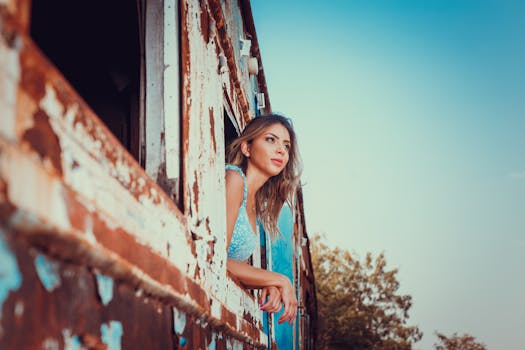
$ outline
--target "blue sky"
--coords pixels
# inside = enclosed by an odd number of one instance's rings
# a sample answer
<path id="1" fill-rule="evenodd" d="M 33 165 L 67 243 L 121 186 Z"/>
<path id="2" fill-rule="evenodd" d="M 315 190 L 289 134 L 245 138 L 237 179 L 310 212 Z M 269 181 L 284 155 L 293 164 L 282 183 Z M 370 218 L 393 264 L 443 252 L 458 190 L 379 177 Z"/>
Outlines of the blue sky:
<path id="1" fill-rule="evenodd" d="M 402 291 L 414 297 L 410 323 L 419 325 L 425 336 L 415 349 L 430 350 L 435 340 L 434 331 L 469 333 L 487 345 L 490 350 L 522 350 L 524 345 L 525 289 L 525 7 L 525 2 L 505 0 L 407 1 L 397 0 L 299 1 L 252 0 L 252 8 L 273 110 L 293 117 L 304 162 L 303 188 L 309 234 L 324 233 L 329 244 L 341 246 L 359 255 L 384 252 L 391 268 L 398 268 Z"/>

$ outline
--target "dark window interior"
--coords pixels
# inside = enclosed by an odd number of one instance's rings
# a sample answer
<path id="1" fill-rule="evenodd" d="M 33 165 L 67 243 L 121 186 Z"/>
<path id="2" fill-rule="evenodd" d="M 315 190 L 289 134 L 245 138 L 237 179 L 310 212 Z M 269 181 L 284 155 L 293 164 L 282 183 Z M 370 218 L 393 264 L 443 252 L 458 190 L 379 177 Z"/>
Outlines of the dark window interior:
<path id="1" fill-rule="evenodd" d="M 32 2 L 31 36 L 41 49 L 126 148 L 138 159 L 139 151 L 139 97 L 140 75 L 140 55 L 137 5 L 135 1 L 114 0 L 110 1 L 94 0 L 88 1 L 40 0 Z"/>
<path id="2" fill-rule="evenodd" d="M 224 109 L 224 130 L 225 150 L 226 150 L 231 142 L 236 138 L 239 136 L 238 132 L 226 109 Z"/>

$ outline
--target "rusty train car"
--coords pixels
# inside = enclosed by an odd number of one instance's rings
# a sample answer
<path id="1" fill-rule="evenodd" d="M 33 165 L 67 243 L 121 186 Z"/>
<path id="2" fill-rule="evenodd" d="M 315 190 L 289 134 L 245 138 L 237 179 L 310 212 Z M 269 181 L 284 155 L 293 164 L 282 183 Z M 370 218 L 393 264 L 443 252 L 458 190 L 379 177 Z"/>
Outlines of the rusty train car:
<path id="1" fill-rule="evenodd" d="M 261 246 L 253 258 L 253 265 L 284 271 L 294 281 L 301 310 L 292 328 L 283 329 L 258 309 L 259 295 L 244 288 L 226 272 L 225 205 L 224 172 L 225 147 L 251 119 L 271 110 L 250 3 L 246 0 L 209 0 L 63 1 L 0 0 L 0 349 L 315 349 L 316 311 L 315 287 L 300 189 L 292 207 L 284 207 L 279 224 L 284 234 L 280 242 L 272 242 L 261 232 Z"/>

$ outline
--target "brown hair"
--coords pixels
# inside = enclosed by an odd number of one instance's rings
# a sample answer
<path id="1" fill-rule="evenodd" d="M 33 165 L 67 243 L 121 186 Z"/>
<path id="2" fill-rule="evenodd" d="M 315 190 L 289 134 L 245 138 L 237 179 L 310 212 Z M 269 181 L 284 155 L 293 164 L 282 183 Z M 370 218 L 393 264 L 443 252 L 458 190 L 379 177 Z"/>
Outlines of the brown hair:
<path id="1" fill-rule="evenodd" d="M 274 113 L 260 116 L 253 119 L 247 124 L 240 136 L 231 143 L 227 150 L 226 162 L 241 167 L 246 174 L 247 167 L 247 159 L 241 150 L 241 144 L 246 141 L 250 143 L 270 126 L 276 124 L 281 124 L 286 128 L 290 136 L 289 160 L 284 169 L 277 175 L 270 177 L 258 191 L 255 196 L 255 203 L 257 216 L 263 224 L 264 230 L 274 238 L 280 233 L 277 225 L 280 212 L 286 201 L 293 208 L 292 201 L 299 182 L 301 171 L 301 161 L 298 151 L 296 135 L 290 119 Z"/>

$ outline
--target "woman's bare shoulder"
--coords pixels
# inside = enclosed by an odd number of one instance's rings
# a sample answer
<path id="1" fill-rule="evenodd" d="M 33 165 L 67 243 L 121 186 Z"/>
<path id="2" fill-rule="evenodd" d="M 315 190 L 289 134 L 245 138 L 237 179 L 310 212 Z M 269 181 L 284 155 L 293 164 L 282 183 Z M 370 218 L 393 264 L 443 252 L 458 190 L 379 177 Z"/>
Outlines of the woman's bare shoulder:
<path id="1" fill-rule="evenodd" d="M 242 176 L 238 171 L 232 170 L 226 170 L 226 178 L 225 176 L 226 184 L 226 192 L 228 198 L 238 199 L 242 202 L 244 187 L 244 180 Z"/>

